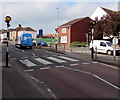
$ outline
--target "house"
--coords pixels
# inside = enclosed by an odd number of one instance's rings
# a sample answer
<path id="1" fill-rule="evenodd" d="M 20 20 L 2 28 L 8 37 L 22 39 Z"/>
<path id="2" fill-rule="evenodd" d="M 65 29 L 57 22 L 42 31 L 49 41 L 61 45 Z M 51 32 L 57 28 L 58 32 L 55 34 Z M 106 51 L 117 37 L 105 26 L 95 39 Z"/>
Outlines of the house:
<path id="1" fill-rule="evenodd" d="M 31 33 L 32 34 L 32 38 L 36 38 L 37 36 L 37 31 L 36 31 L 33 29 L 29 27 L 24 27 L 26 28 L 23 28 L 18 31 L 18 35 L 22 34 L 23 33 Z"/>
<path id="2" fill-rule="evenodd" d="M 89 33 L 90 23 L 91 19 L 88 17 L 83 17 L 85 18 L 80 18 L 74 19 L 58 27 L 58 45 L 62 46 L 63 45 L 70 46 L 71 43 L 75 41 L 86 42 L 88 41 L 87 37 L 88 31 Z"/>
<path id="3" fill-rule="evenodd" d="M 101 18 L 102 17 L 108 15 L 110 16 L 112 13 L 116 13 L 117 15 L 118 11 L 113 11 L 106 8 L 101 7 L 97 7 L 95 11 L 93 13 L 90 18 L 93 20 L 95 20 L 95 19 L 97 16 L 99 21 Z"/>
<path id="4" fill-rule="evenodd" d="M 2 40 L 7 38 L 7 30 L 2 29 L 1 31 L 0 29 L 0 40 L 2 43 Z"/>
<path id="5" fill-rule="evenodd" d="M 31 33 L 33 38 L 36 38 L 37 36 L 37 31 L 29 27 L 27 27 L 23 28 L 20 23 L 18 26 L 18 27 L 9 31 L 10 33 L 10 39 L 14 41 L 17 39 L 17 36 L 23 33 Z"/>
<path id="6" fill-rule="evenodd" d="M 9 29 L 9 38 L 10 40 L 14 40 L 15 42 L 16 36 L 16 30 L 14 29 Z"/>

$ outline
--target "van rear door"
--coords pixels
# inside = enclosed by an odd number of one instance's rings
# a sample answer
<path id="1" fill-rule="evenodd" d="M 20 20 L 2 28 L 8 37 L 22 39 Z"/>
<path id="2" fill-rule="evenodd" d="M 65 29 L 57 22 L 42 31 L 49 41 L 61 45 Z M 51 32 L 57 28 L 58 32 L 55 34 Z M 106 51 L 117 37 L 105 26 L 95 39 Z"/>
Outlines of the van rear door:
<path id="1" fill-rule="evenodd" d="M 22 46 L 32 46 L 32 35 L 30 34 L 26 34 L 28 33 L 22 35 Z"/>
<path id="2" fill-rule="evenodd" d="M 33 43 L 32 40 L 33 42 L 32 35 L 30 34 L 28 34 L 27 41 L 28 46 L 32 46 L 33 44 Z"/>
<path id="3" fill-rule="evenodd" d="M 28 42 L 27 44 L 27 34 L 23 34 L 22 36 L 22 40 L 21 43 L 22 41 L 21 45 L 23 46 L 27 46 Z"/>

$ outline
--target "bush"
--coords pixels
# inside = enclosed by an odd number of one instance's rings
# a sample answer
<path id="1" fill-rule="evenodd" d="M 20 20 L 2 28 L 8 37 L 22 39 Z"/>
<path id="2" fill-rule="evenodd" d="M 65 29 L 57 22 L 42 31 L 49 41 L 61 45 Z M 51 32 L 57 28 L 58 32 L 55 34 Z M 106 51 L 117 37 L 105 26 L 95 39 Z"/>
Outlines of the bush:
<path id="1" fill-rule="evenodd" d="M 76 47 L 86 46 L 87 44 L 87 42 L 83 42 L 75 41 L 76 42 L 72 42 L 70 46 L 78 46 Z"/>

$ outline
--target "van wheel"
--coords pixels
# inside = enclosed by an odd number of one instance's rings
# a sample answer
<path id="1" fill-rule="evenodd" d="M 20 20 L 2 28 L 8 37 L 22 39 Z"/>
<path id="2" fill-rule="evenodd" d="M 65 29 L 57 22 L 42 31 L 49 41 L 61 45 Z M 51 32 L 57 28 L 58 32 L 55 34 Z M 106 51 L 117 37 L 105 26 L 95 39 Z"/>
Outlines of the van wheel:
<path id="1" fill-rule="evenodd" d="M 107 53 L 108 55 L 112 55 L 112 51 L 108 50 Z"/>
<path id="2" fill-rule="evenodd" d="M 31 46 L 28 48 L 32 49 L 32 46 Z"/>

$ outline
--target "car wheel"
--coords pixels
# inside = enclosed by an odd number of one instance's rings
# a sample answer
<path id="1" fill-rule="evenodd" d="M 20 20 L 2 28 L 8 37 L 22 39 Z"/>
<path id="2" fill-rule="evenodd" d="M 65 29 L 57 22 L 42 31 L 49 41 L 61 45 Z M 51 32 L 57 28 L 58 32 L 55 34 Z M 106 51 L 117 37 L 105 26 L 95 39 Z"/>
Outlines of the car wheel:
<path id="1" fill-rule="evenodd" d="M 112 55 L 112 51 L 108 50 L 107 53 L 108 55 Z"/>

